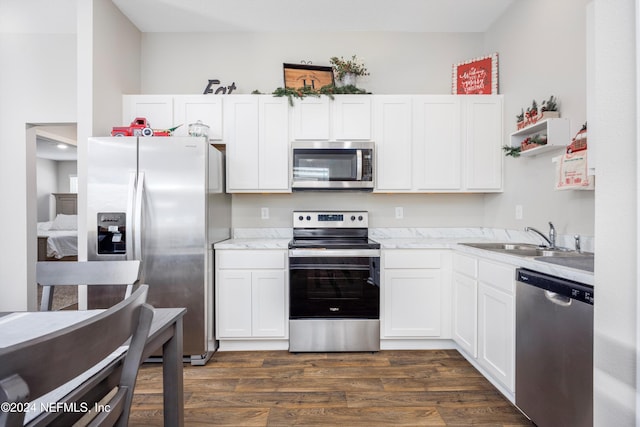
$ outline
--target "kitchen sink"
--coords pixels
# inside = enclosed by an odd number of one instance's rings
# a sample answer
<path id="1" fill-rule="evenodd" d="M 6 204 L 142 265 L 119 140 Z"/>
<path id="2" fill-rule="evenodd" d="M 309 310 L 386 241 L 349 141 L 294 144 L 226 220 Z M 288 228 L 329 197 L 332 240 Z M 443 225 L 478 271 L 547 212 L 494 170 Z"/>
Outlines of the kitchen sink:
<path id="1" fill-rule="evenodd" d="M 499 252 L 518 256 L 529 257 L 577 257 L 588 256 L 587 254 L 563 248 L 551 248 L 525 243 L 463 243 L 463 245 L 481 249 Z"/>

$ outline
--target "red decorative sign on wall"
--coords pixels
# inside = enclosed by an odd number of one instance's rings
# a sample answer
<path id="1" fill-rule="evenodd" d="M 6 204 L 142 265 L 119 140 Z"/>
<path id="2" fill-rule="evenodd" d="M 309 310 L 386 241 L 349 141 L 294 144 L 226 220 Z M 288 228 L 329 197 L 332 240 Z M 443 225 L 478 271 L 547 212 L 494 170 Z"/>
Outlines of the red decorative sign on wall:
<path id="1" fill-rule="evenodd" d="M 497 52 L 492 55 L 480 58 L 476 58 L 453 66 L 452 94 L 498 94 Z"/>

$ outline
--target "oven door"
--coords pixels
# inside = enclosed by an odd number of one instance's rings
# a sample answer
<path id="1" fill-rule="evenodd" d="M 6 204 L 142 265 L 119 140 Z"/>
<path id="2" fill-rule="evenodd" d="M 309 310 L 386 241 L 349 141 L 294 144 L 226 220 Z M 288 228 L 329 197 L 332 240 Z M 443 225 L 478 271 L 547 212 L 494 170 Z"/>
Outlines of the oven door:
<path id="1" fill-rule="evenodd" d="M 379 319 L 380 295 L 380 266 L 379 250 L 343 250 L 293 249 L 289 251 L 290 277 L 290 319 L 339 318 Z"/>
<path id="2" fill-rule="evenodd" d="M 321 143 L 297 142 L 292 145 L 292 189 L 373 189 L 373 147 L 369 144 L 340 143 L 326 142 Z"/>

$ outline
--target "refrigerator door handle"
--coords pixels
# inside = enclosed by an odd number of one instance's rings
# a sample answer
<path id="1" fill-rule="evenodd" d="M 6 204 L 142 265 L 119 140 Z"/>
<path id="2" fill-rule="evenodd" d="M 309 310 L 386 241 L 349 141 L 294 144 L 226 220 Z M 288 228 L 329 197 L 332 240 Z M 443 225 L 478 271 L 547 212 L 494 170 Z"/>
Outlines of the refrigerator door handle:
<path id="1" fill-rule="evenodd" d="M 142 208 L 144 192 L 144 180 L 145 176 L 143 171 L 138 173 L 136 196 L 135 199 L 135 210 L 133 235 L 134 241 L 134 260 L 142 260 L 142 217 L 143 215 Z"/>
<path id="2" fill-rule="evenodd" d="M 127 234 L 132 236 L 134 229 L 134 220 L 133 220 L 135 213 L 135 205 L 134 205 L 136 194 L 136 172 L 130 172 L 130 176 L 128 188 L 127 204 L 126 217 L 126 221 L 125 225 Z M 133 245 L 131 241 L 127 243 L 129 247 L 126 248 L 126 260 L 134 260 Z"/>

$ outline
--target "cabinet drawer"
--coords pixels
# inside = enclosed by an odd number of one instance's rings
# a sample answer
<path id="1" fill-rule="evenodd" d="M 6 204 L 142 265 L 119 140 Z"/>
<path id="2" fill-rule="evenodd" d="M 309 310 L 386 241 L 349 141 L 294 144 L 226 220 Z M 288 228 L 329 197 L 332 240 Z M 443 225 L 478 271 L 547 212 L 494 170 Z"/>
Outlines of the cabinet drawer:
<path id="1" fill-rule="evenodd" d="M 223 250 L 217 252 L 218 269 L 286 269 L 287 252 L 283 250 Z"/>
<path id="2" fill-rule="evenodd" d="M 472 278 L 477 278 L 478 274 L 478 262 L 476 258 L 461 254 L 457 253 L 453 253 L 453 269 L 457 272 L 463 274 Z"/>
<path id="3" fill-rule="evenodd" d="M 479 279 L 480 281 L 491 285 L 498 288 L 502 289 L 512 295 L 514 291 L 515 275 L 515 267 L 493 263 L 491 262 L 481 260 L 479 263 Z"/>
<path id="4" fill-rule="evenodd" d="M 383 252 L 384 260 L 384 268 L 421 269 L 440 268 L 441 264 L 441 252 L 437 251 L 404 249 L 400 249 L 398 250 L 386 250 Z"/>

